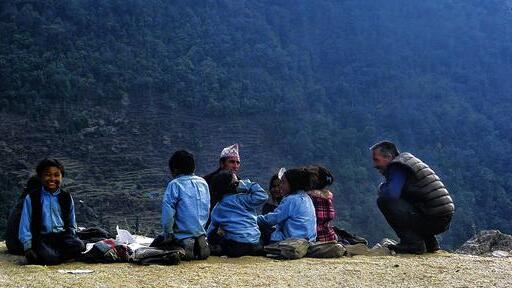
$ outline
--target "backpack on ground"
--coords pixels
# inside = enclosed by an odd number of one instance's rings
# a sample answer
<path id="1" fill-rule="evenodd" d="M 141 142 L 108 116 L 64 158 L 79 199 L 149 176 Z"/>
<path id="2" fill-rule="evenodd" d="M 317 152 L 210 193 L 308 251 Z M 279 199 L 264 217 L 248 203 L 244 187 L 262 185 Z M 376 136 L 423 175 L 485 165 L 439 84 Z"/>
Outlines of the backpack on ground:
<path id="1" fill-rule="evenodd" d="M 184 249 L 180 248 L 173 250 L 165 250 L 152 247 L 142 247 L 135 250 L 132 257 L 132 261 L 138 264 L 143 265 L 157 264 L 164 265 L 177 265 L 180 263 L 180 259 L 185 257 L 185 253 Z"/>
<path id="2" fill-rule="evenodd" d="M 328 241 L 326 242 L 317 242 L 310 244 L 306 257 L 315 258 L 339 258 L 344 256 L 347 252 L 344 246 L 340 244 L 335 241 Z"/>
<path id="3" fill-rule="evenodd" d="M 299 259 L 303 257 L 307 254 L 309 246 L 310 245 L 308 241 L 304 239 L 287 239 L 282 241 L 265 246 L 264 247 L 264 251 L 269 254 L 281 257 L 288 260 Z"/>

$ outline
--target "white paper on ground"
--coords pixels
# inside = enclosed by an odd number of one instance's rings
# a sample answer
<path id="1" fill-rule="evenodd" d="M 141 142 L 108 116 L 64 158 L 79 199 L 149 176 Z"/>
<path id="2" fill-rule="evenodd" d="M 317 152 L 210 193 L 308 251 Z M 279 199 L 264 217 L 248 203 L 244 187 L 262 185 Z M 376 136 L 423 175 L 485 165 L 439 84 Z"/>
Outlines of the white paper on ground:
<path id="1" fill-rule="evenodd" d="M 136 243 L 146 246 L 148 246 L 153 242 L 154 238 L 152 238 L 140 235 L 133 235 L 134 239 L 135 239 Z"/>
<path id="2" fill-rule="evenodd" d="M 509 257 L 510 255 L 510 253 L 505 251 L 499 250 L 497 250 L 492 252 L 492 256 L 501 258 L 504 257 Z"/>
<path id="3" fill-rule="evenodd" d="M 95 270 L 81 269 L 76 269 L 74 270 L 58 270 L 59 273 L 72 274 L 84 274 L 93 273 L 94 271 Z"/>
<path id="4" fill-rule="evenodd" d="M 117 233 L 116 240 L 120 242 L 125 244 L 129 244 L 136 243 L 136 242 L 135 238 L 131 235 L 129 231 L 121 229 L 119 229 L 119 226 L 116 226 Z"/>

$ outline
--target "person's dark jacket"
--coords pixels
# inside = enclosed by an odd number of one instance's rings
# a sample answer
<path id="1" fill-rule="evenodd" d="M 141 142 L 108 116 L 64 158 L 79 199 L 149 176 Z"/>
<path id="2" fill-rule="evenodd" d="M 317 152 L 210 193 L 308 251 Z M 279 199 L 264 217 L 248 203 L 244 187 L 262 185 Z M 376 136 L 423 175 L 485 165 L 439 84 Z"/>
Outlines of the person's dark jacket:
<path id="1" fill-rule="evenodd" d="M 391 161 L 387 168 L 388 171 L 395 169 L 404 169 L 407 173 L 407 178 L 400 197 L 410 203 L 427 216 L 438 217 L 453 215 L 455 207 L 447 189 L 438 176 L 430 167 L 410 153 L 405 152 L 400 154 Z"/>

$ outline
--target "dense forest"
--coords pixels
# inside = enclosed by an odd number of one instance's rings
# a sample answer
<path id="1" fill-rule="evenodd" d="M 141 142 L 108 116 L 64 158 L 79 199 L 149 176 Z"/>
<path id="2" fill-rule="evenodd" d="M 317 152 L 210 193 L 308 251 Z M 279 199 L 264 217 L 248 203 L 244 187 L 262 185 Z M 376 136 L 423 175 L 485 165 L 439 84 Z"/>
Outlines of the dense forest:
<path id="1" fill-rule="evenodd" d="M 52 0 L 44 1 L 4 0 L 0 4 L 0 151 L 2 161 L 0 176 L 0 232 L 4 228 L 8 212 L 37 161 L 48 155 L 62 158 L 69 170 L 68 185 L 79 204 L 79 222 L 113 227 L 118 223 L 149 234 L 158 230 L 159 198 L 167 179 L 166 162 L 172 150 L 185 147 L 197 154 L 200 174 L 215 168 L 217 156 L 223 146 L 237 142 L 242 145 L 242 175 L 266 184 L 278 167 L 320 163 L 330 168 L 337 179 L 333 188 L 338 213 L 336 224 L 376 241 L 393 235 L 376 208 L 376 187 L 381 179 L 372 166 L 368 147 L 378 140 L 388 139 L 396 142 L 402 150 L 414 153 L 436 170 L 448 187 L 455 201 L 456 213 L 450 230 L 441 237 L 447 248 L 459 245 L 479 229 L 494 228 L 512 234 L 512 172 L 508 169 L 512 150 L 512 2 L 503 0 L 443 0 L 421 1 L 390 0 L 246 1 L 212 0 L 193 1 L 133 0 Z"/>

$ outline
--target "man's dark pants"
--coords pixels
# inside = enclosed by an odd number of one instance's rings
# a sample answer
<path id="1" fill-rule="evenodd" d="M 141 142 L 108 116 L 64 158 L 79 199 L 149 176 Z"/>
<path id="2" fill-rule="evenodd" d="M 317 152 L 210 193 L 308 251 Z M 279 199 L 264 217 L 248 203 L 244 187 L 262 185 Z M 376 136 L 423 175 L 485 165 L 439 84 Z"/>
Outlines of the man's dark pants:
<path id="1" fill-rule="evenodd" d="M 380 210 L 389 224 L 403 243 L 415 243 L 423 241 L 429 241 L 437 235 L 448 230 L 452 216 L 432 217 L 427 216 L 404 199 L 396 199 L 381 197 L 379 197 L 377 201 Z"/>

